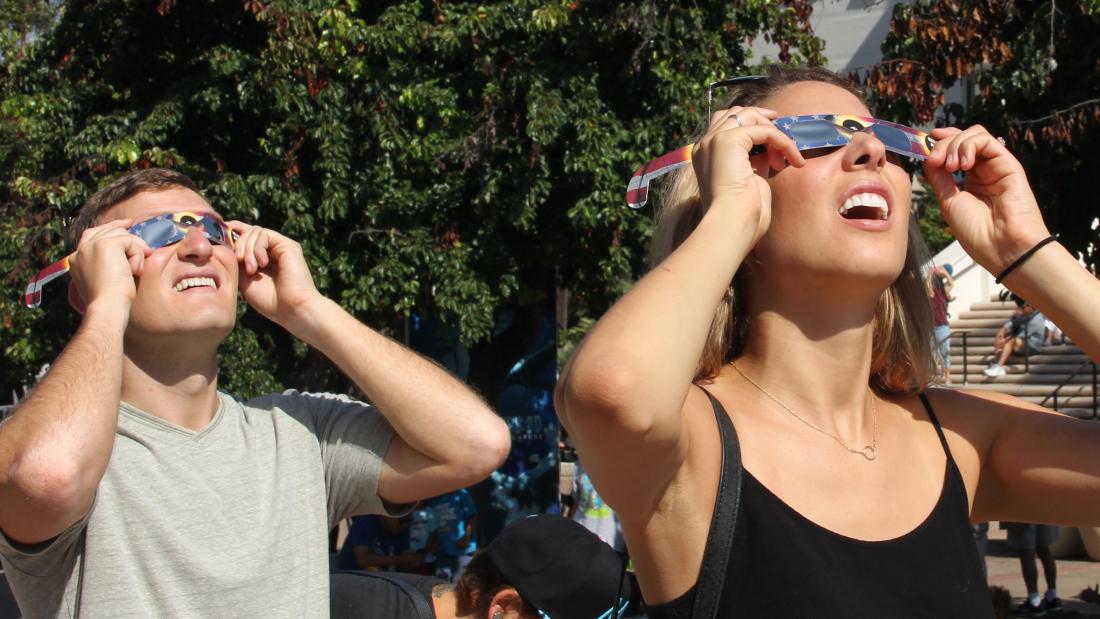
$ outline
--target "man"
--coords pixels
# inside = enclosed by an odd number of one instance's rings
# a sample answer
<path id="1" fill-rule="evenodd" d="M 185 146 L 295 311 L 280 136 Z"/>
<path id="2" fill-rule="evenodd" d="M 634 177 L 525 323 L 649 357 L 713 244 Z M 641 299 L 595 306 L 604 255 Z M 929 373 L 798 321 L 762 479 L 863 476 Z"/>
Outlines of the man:
<path id="1" fill-rule="evenodd" d="M 493 618 L 538 619 L 543 617 L 593 619 L 610 619 L 634 615 L 641 605 L 634 575 L 626 570 L 626 559 L 580 524 L 560 516 L 537 515 L 519 519 L 506 526 L 489 545 L 475 554 L 455 586 L 437 577 L 395 573 L 363 572 L 340 572 L 332 574 L 332 619 L 371 617 L 419 617 L 439 619 L 476 619 Z"/>
<path id="2" fill-rule="evenodd" d="M 359 513 L 403 514 L 412 502 L 477 482 L 499 465 L 509 449 L 508 429 L 475 395 L 441 369 L 363 325 L 316 290 L 299 244 L 274 231 L 236 221 L 224 223 L 185 175 L 155 168 L 128 174 L 105 187 L 85 204 L 68 232 L 71 255 L 70 303 L 82 314 L 82 324 L 41 382 L 0 429 L 0 557 L 25 616 L 216 616 L 310 617 L 328 614 L 327 532 L 340 519 Z M 234 327 L 238 289 L 251 307 L 330 358 L 373 401 L 374 407 L 339 396 L 285 392 L 242 403 L 217 390 L 217 347 Z"/>
<path id="3" fill-rule="evenodd" d="M 1023 352 L 1035 354 L 1041 350 L 1045 331 L 1045 318 L 1026 301 L 1015 295 L 1011 295 L 1017 307 L 1009 321 L 1006 321 L 998 331 L 994 345 L 994 353 L 995 361 L 982 372 L 987 376 L 992 377 L 1004 376 L 1006 372 L 1003 366 L 1012 354 Z"/>

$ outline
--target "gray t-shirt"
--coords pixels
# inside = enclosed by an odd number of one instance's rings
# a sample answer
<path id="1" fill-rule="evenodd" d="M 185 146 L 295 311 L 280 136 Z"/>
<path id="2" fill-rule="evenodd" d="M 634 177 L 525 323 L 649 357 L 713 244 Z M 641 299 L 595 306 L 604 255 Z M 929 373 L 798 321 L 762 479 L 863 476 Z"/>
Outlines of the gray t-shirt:
<path id="1" fill-rule="evenodd" d="M 76 616 L 81 554 L 85 559 L 79 604 L 80 617 L 328 617 L 328 532 L 341 518 L 363 513 L 403 513 L 409 506 L 385 506 L 376 493 L 381 463 L 394 432 L 387 421 L 370 406 L 343 396 L 287 392 L 241 403 L 219 392 L 220 406 L 209 426 L 197 432 L 175 426 L 122 402 L 110 461 L 89 514 L 55 539 L 31 548 L 15 544 L 0 532 L 0 559 L 22 612 L 29 618 Z"/>
<path id="2" fill-rule="evenodd" d="M 1013 316 L 1010 320 L 1006 321 L 1005 326 L 1013 337 L 1024 339 L 1026 334 L 1026 343 L 1031 352 L 1037 352 L 1042 348 L 1045 337 L 1045 317 L 1039 311 L 1032 311 L 1029 315 Z"/>

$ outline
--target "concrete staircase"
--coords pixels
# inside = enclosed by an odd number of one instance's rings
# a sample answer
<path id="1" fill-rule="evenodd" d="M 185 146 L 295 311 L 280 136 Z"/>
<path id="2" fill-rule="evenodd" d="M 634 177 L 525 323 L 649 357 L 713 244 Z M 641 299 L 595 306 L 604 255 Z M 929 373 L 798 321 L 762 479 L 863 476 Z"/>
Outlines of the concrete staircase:
<path id="1" fill-rule="evenodd" d="M 1068 340 L 1062 343 L 1056 339 L 1038 354 L 1030 355 L 1026 362 L 1023 356 L 1015 355 L 1008 360 L 1005 376 L 994 378 L 986 377 L 982 372 L 993 359 L 993 346 L 996 334 L 1001 325 L 1010 318 L 1015 306 L 1011 301 L 1003 302 L 994 297 L 987 302 L 975 303 L 951 321 L 952 333 L 951 355 L 952 371 L 952 386 L 980 390 L 990 390 L 1012 395 L 1076 417 L 1092 418 L 1094 408 L 1095 370 L 1087 357 L 1078 347 Z M 1057 393 L 1057 403 L 1051 394 L 1060 385 L 1068 381 Z M 963 333 L 966 334 L 966 351 L 964 356 Z"/>

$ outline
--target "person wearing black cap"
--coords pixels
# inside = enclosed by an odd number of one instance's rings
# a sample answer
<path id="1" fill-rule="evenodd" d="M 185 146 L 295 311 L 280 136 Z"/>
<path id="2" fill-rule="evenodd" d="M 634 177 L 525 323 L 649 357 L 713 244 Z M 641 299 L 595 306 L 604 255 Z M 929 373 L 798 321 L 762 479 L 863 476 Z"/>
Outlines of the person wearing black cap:
<path id="1" fill-rule="evenodd" d="M 338 572 L 331 575 L 331 615 L 333 619 L 357 617 L 422 617 L 436 619 L 607 619 L 625 616 L 633 596 L 633 576 L 625 572 L 625 559 L 595 535 L 576 522 L 558 516 L 538 515 L 515 521 L 503 530 L 493 542 L 476 554 L 455 586 L 435 578 L 362 572 Z"/>

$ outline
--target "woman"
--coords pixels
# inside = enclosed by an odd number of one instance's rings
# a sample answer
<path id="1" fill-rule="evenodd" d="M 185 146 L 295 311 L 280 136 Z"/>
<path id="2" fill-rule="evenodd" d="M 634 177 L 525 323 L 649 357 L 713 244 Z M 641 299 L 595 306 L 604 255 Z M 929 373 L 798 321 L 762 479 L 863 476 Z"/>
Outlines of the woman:
<path id="1" fill-rule="evenodd" d="M 970 617 L 993 614 L 971 535 L 969 519 L 1100 524 L 1100 425 L 1037 412 L 1023 401 L 994 394 L 926 388 L 932 375 L 931 322 L 917 235 L 910 230 L 911 183 L 898 158 L 868 131 L 853 134 L 848 145 L 804 151 L 772 122 L 781 117 L 818 114 L 871 115 L 848 83 L 821 69 L 791 69 L 736 87 L 731 104 L 714 115 L 705 134 L 693 149 L 692 164 L 673 179 L 655 238 L 655 266 L 598 322 L 564 370 L 555 394 L 558 412 L 600 493 L 620 516 L 650 617 L 690 616 L 700 579 L 718 573 L 719 616 Z M 992 273 L 1001 273 L 1048 236 L 1023 170 L 1004 145 L 980 127 L 935 129 L 925 168 L 950 226 L 968 253 Z M 1011 269 L 1004 282 L 1053 318 L 1094 359 L 1100 358 L 1100 286 L 1059 244 L 1047 242 Z M 739 502 L 716 503 L 723 458 L 737 460 L 736 443 L 720 441 L 716 424 L 732 421 L 743 467 Z M 701 573 L 704 556 L 735 515 L 732 550 Z M 958 189 L 951 174 L 962 171 L 968 178 Z M 712 521 L 717 504 L 733 510 Z"/>
<path id="2" fill-rule="evenodd" d="M 626 572 L 625 560 L 607 544 L 576 522 L 557 516 L 540 515 L 520 519 L 510 524 L 484 549 L 476 553 L 455 586 L 437 578 L 407 574 L 370 572 L 335 572 L 331 578 L 331 616 L 335 619 L 367 617 L 421 617 L 433 619 L 538 619 L 542 617 L 588 619 L 612 619 L 633 614 L 633 576 Z"/>

